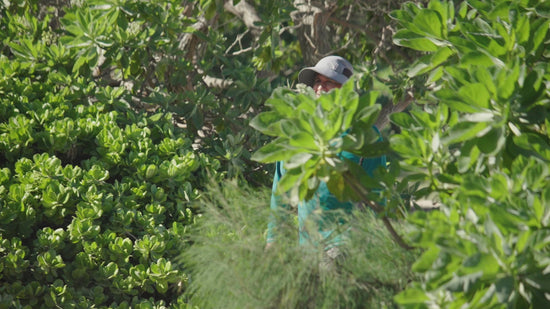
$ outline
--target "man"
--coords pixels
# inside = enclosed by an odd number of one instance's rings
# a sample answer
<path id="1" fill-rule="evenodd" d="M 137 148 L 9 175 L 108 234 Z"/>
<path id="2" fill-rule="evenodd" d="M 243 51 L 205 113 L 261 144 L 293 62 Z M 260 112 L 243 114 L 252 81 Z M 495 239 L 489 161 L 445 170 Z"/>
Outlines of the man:
<path id="1" fill-rule="evenodd" d="M 353 67 L 347 60 L 339 56 L 327 56 L 319 61 L 314 67 L 307 67 L 301 70 L 298 77 L 298 82 L 305 84 L 313 88 L 317 95 L 319 95 L 324 92 L 328 92 L 335 88 L 339 88 L 350 78 L 353 73 Z"/>
<path id="2" fill-rule="evenodd" d="M 311 200 L 299 202 L 298 207 L 299 243 L 304 244 L 322 245 L 330 256 L 333 247 L 342 242 L 348 229 L 345 225 L 345 214 L 349 214 L 354 207 L 353 203 L 339 201 L 328 189 L 326 183 L 321 182 L 318 189 Z M 327 56 L 319 61 L 314 67 L 307 67 L 301 70 L 297 81 L 313 88 L 317 95 L 321 95 L 341 86 L 353 75 L 353 67 L 347 60 L 339 56 Z M 374 158 L 366 158 L 362 159 L 348 152 L 342 152 L 341 156 L 360 164 L 366 172 L 372 176 L 373 171 L 380 166 L 386 166 L 385 156 Z M 282 197 L 276 194 L 278 182 L 285 172 L 282 162 L 277 162 L 274 177 L 270 207 L 275 212 L 281 208 L 287 208 Z M 268 226 L 267 247 L 271 247 L 275 240 L 277 224 L 277 220 L 274 215 Z"/>

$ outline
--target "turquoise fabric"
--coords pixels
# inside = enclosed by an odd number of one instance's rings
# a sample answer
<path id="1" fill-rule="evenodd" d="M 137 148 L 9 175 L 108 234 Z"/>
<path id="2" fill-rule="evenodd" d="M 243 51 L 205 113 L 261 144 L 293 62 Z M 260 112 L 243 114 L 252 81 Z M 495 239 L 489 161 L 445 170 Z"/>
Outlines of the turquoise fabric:
<path id="1" fill-rule="evenodd" d="M 352 202 L 340 202 L 328 189 L 326 183 L 322 182 L 319 186 L 312 199 L 300 202 L 297 207 L 298 215 L 299 244 L 319 244 L 320 241 L 325 247 L 330 247 L 341 242 L 347 231 L 345 224 L 345 214 L 349 214 L 355 206 Z M 275 213 L 282 208 L 289 209 L 288 205 L 284 204 L 282 197 L 275 194 L 277 187 L 279 181 L 285 172 L 282 162 L 276 162 L 270 206 L 273 213 Z M 361 165 L 366 172 L 372 177 L 374 170 L 381 166 L 386 167 L 386 156 L 362 159 Z M 277 219 L 272 217 L 268 225 L 267 242 L 273 242 L 276 236 L 276 226 Z M 348 152 L 342 152 L 341 156 L 359 164 L 360 158 Z"/>

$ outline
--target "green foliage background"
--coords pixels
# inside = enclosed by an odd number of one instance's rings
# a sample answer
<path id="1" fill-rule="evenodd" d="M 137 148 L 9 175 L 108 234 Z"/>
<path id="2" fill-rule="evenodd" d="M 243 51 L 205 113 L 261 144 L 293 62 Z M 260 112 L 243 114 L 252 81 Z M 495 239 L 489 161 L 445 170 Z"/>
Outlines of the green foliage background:
<path id="1" fill-rule="evenodd" d="M 424 76 L 433 89 L 424 99 L 424 104 L 406 114 L 395 114 L 391 119 L 403 129 L 389 141 L 402 158 L 401 165 L 410 181 L 419 181 L 429 184 L 415 193 L 419 196 L 428 195 L 441 202 L 441 212 L 414 213 L 408 220 L 416 226 L 409 240 L 426 251 L 412 268 L 424 278 L 398 296 L 397 301 L 406 308 L 444 307 L 493 308 L 543 308 L 549 306 L 548 289 L 548 228 L 550 209 L 550 187 L 548 165 L 550 158 L 550 136 L 548 43 L 549 5 L 544 1 L 466 1 L 456 4 L 450 1 L 431 1 L 425 8 L 409 3 L 391 15 L 401 24 L 393 40 L 398 44 L 426 52 L 409 70 L 409 77 Z"/>
<path id="2" fill-rule="evenodd" d="M 335 299 L 354 307 L 362 300 L 375 303 L 398 294 L 394 301 L 404 308 L 537 308 L 548 305 L 548 227 L 550 210 L 548 53 L 550 8 L 546 1 L 513 0 L 483 1 L 379 1 L 374 4 L 350 0 L 334 3 L 318 32 L 326 35 L 322 45 L 314 36 L 304 40 L 310 28 L 299 22 L 295 0 L 250 1 L 260 18 L 252 27 L 227 9 L 244 1 L 107 0 L 71 1 L 4 0 L 0 4 L 0 307 L 132 308 L 209 306 L 208 296 L 226 292 L 220 300 L 233 298 L 235 304 L 294 305 L 307 300 L 319 289 L 327 288 Z M 358 177 L 364 188 L 378 187 L 389 202 L 382 217 L 399 218 L 402 236 L 423 253 L 408 274 L 409 255 L 396 260 L 411 284 L 389 277 L 380 293 L 367 294 L 363 286 L 344 284 L 349 290 L 326 285 L 316 267 L 290 269 L 298 278 L 275 277 L 264 283 L 277 293 L 258 298 L 249 293 L 237 299 L 233 290 L 222 290 L 212 276 L 232 274 L 196 261 L 226 262 L 241 271 L 247 265 L 239 261 L 249 256 L 258 273 L 248 273 L 253 279 L 262 278 L 269 270 L 258 257 L 286 270 L 279 259 L 295 261 L 296 248 L 290 246 L 278 254 L 263 251 L 263 210 L 242 207 L 241 194 L 260 204 L 272 177 L 268 167 L 250 158 L 264 144 L 254 159 L 269 162 L 265 149 L 295 144 L 302 138 L 268 126 L 277 123 L 282 114 L 250 126 L 250 120 L 270 112 L 267 99 L 306 105 L 327 112 L 326 103 L 304 95 L 274 89 L 291 86 L 298 70 L 326 53 L 339 53 L 352 61 L 356 70 L 354 102 L 369 105 L 377 95 L 382 111 L 412 92 L 416 102 L 405 112 L 392 115 L 390 128 L 381 130 L 389 143 L 390 169 L 380 172 L 377 184 Z M 333 160 L 331 167 L 316 173 L 317 164 L 305 165 L 286 186 L 299 185 L 301 198 L 309 193 L 304 183 L 312 175 L 340 185 L 350 168 Z M 339 114 L 313 113 L 300 118 L 300 127 L 328 146 L 343 127 L 307 126 Z M 363 259 L 347 268 L 364 280 L 384 276 L 374 271 L 372 257 L 357 253 Z M 222 226 L 216 207 L 252 212 L 232 219 L 229 223 L 254 227 L 238 235 L 238 225 Z M 437 202 L 441 211 L 408 213 L 407 209 L 419 198 Z M 348 124 L 356 128 L 373 124 L 374 106 Z M 296 296 L 291 281 L 302 283 L 315 276 L 305 300 Z M 384 233 L 367 241 L 379 241 L 380 248 L 400 252 Z M 370 146 L 369 138 L 357 130 L 348 136 Z M 256 280 L 242 281 L 241 290 L 253 291 Z M 294 164 L 308 157 L 294 148 Z M 372 148 L 356 146 L 354 151 L 368 156 Z M 377 230 L 376 220 L 356 223 Z M 314 266 L 320 257 L 313 254 L 307 260 Z M 365 252 L 360 244 L 349 248 L 353 252 Z M 235 178 L 240 187 L 221 180 Z M 345 292 L 358 288 L 362 292 L 350 296 Z M 223 183 L 227 188 L 211 187 L 211 183 Z M 350 141 L 335 145 L 354 148 Z"/>
<path id="3" fill-rule="evenodd" d="M 292 29 L 291 11 L 295 9 L 290 1 L 255 1 L 261 19 L 259 35 L 248 35 L 245 24 L 224 9 L 223 1 L 136 1 L 111 0 L 69 1 L 7 0 L 0 3 L 0 279 L 0 307 L 78 307 L 187 307 L 184 292 L 188 285 L 187 269 L 175 259 L 190 245 L 184 241 L 199 212 L 200 198 L 206 183 L 227 177 L 240 179 L 256 186 L 264 186 L 270 182 L 270 171 L 250 158 L 252 152 L 268 140 L 248 125 L 249 119 L 261 110 L 273 87 L 286 83 L 303 63 L 294 32 L 282 28 Z"/>
<path id="4" fill-rule="evenodd" d="M 165 11 L 162 2 L 141 3 L 89 2 L 87 6 L 67 7 L 59 28 L 52 27 L 49 14 L 40 20 L 33 16 L 39 2 L 23 2 L 2 5 L 1 36 L 2 43 L 0 92 L 1 96 L 0 153 L 2 164 L 1 176 L 0 243 L 0 305 L 7 308 L 27 307 L 110 307 L 117 308 L 185 304 L 178 298 L 187 281 L 184 269 L 173 261 L 182 248 L 182 238 L 196 215 L 189 202 L 196 200 L 205 181 L 220 171 L 220 162 L 211 155 L 195 151 L 192 146 L 192 137 L 174 124 L 173 112 L 167 108 L 170 99 L 161 93 L 167 88 L 158 89 L 144 97 L 145 88 L 142 84 L 124 85 L 143 79 L 142 70 L 141 54 L 153 45 L 157 53 L 168 53 L 172 47 L 161 43 L 169 40 L 170 27 L 182 28 L 176 11 Z M 111 83 L 97 74 L 106 66 L 112 66 L 123 82 Z M 176 70 L 181 69 L 184 63 L 177 63 Z M 154 74 L 162 74 L 159 66 Z M 170 21 L 163 25 L 162 18 Z"/>

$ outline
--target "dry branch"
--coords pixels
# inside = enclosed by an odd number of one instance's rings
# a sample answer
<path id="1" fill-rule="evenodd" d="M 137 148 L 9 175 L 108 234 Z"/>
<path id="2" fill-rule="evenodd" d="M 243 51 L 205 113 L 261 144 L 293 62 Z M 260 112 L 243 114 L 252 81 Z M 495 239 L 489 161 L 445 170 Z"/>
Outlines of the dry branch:
<path id="1" fill-rule="evenodd" d="M 251 5 L 245 1 L 241 0 L 238 4 L 234 5 L 232 0 L 226 0 L 224 3 L 224 9 L 231 13 L 240 18 L 256 38 L 262 32 L 262 28 L 256 24 L 262 20 L 257 13 L 256 9 Z"/>
<path id="2" fill-rule="evenodd" d="M 407 108 L 413 101 L 414 97 L 412 91 L 407 91 L 404 99 L 398 103 L 394 104 L 390 103 L 383 106 L 378 118 L 375 123 L 375 126 L 380 129 L 388 125 L 389 121 L 389 116 L 393 113 L 401 112 Z"/>

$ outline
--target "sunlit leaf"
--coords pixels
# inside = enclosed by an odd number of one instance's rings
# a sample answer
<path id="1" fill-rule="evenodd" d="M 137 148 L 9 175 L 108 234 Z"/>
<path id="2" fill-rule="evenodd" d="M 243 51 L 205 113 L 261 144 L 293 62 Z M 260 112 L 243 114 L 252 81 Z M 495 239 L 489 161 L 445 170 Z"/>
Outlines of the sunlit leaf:
<path id="1" fill-rule="evenodd" d="M 479 123 L 467 122 L 462 122 L 451 128 L 448 132 L 441 140 L 446 144 L 451 144 L 466 141 L 473 138 L 478 135 L 478 133 L 487 128 L 488 124 L 483 122 Z"/>
<path id="2" fill-rule="evenodd" d="M 437 38 L 442 38 L 442 31 L 445 27 L 442 22 L 441 16 L 437 11 L 429 10 L 422 10 L 415 17 L 413 21 L 415 24 L 429 36 L 434 36 Z"/>
<path id="3" fill-rule="evenodd" d="M 273 142 L 264 146 L 254 153 L 251 158 L 253 160 L 265 163 L 269 163 L 273 162 L 286 160 L 299 151 L 299 150 L 295 149 L 291 149 L 275 142 Z"/>
<path id="4" fill-rule="evenodd" d="M 287 169 L 291 169 L 296 168 L 302 166 L 309 160 L 313 157 L 313 155 L 309 153 L 297 153 L 297 154 L 293 156 L 285 162 L 285 166 Z"/>
<path id="5" fill-rule="evenodd" d="M 479 107 L 483 109 L 489 108 L 489 101 L 490 97 L 486 87 L 480 83 L 472 83 L 464 86 L 460 88 L 458 93 L 460 94 L 461 98 L 464 98 L 464 102 L 471 105 Z"/>
<path id="6" fill-rule="evenodd" d="M 461 63 L 467 65 L 477 65 L 489 67 L 494 65 L 494 62 L 493 62 L 491 57 L 490 57 L 485 54 L 478 51 L 473 51 L 465 54 L 461 59 Z"/>
<path id="7" fill-rule="evenodd" d="M 279 130 L 274 129 L 273 124 L 279 121 L 280 117 L 278 113 L 274 112 L 263 112 L 254 117 L 250 122 L 250 126 L 260 131 L 265 134 L 270 135 L 276 135 Z"/>
<path id="8" fill-rule="evenodd" d="M 393 42 L 398 45 L 410 48 L 416 50 L 420 51 L 433 52 L 438 50 L 439 46 L 429 39 L 408 30 L 400 30 L 394 34 L 393 38 Z"/>
<path id="9" fill-rule="evenodd" d="M 413 119 L 409 114 L 405 113 L 395 113 L 390 116 L 391 121 L 403 128 L 407 129 L 411 129 L 415 123 Z"/>

